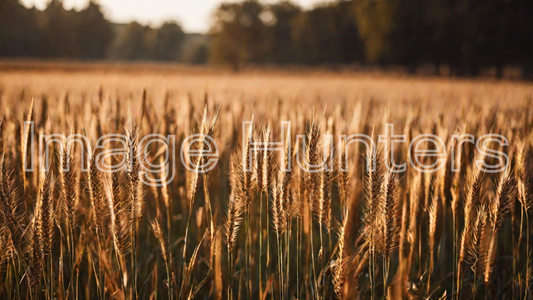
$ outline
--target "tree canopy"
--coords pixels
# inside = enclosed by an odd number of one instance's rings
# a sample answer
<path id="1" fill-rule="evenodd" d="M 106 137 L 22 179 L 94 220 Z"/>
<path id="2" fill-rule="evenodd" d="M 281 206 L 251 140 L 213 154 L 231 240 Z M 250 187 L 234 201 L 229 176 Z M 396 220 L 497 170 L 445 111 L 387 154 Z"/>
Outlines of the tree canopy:
<path id="1" fill-rule="evenodd" d="M 403 65 L 412 70 L 421 65 L 431 64 L 435 66 L 446 65 L 452 70 L 452 74 L 478 75 L 482 68 L 495 67 L 500 75 L 503 66 L 518 66 L 527 71 L 532 69 L 533 59 L 530 54 L 533 50 L 533 2 L 526 0 L 429 0 L 425 1 L 407 0 L 357 0 L 341 1 L 320 5 L 310 10 L 303 10 L 286 0 L 274 5 L 262 4 L 258 1 L 250 0 L 242 3 L 222 4 L 217 10 L 212 31 L 211 59 L 215 63 L 226 63 L 236 66 L 248 63 L 267 63 L 342 64 L 354 62 L 369 64 L 384 64 Z"/>
<path id="2" fill-rule="evenodd" d="M 422 65 L 447 66 L 453 75 L 478 75 L 483 68 L 495 68 L 500 76 L 504 66 L 521 67 L 525 74 L 533 74 L 533 6 L 532 0 L 429 0 L 340 0 L 305 10 L 290 1 L 280 1 L 273 4 L 254 0 L 220 4 L 213 15 L 212 27 L 208 35 L 186 34 L 176 22 L 167 22 L 155 29 L 135 22 L 128 24 L 114 24 L 106 20 L 99 5 L 91 1 L 82 11 L 65 10 L 60 0 L 52 0 L 46 10 L 27 9 L 16 0 L 0 0 L 0 57 L 24 57 L 86 59 L 151 60 L 199 63 L 227 64 L 237 69 L 247 64 L 278 64 L 336 65 L 353 64 L 402 65 L 413 71 Z"/>
<path id="3" fill-rule="evenodd" d="M 135 22 L 128 24 L 114 24 L 106 20 L 99 5 L 91 1 L 88 6 L 80 11 L 65 10 L 61 1 L 57 0 L 52 0 L 43 12 L 33 8 L 28 10 L 16 0 L 0 0 L 0 57 L 30 57 L 64 59 L 100 59 L 177 61 L 181 59 L 181 49 L 186 35 L 176 22 L 166 22 L 158 28 L 143 26 Z"/>

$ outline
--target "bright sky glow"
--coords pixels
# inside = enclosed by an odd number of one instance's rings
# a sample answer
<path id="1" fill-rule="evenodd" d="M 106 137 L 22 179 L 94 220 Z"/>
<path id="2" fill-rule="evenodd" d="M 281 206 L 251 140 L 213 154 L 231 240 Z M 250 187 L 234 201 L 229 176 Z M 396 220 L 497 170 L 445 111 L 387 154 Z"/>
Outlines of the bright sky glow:
<path id="1" fill-rule="evenodd" d="M 195 32 L 202 33 L 207 31 L 210 27 L 211 16 L 218 5 L 224 2 L 237 2 L 234 0 L 99 0 L 100 5 L 102 6 L 107 18 L 114 22 L 121 23 L 126 23 L 132 21 L 137 21 L 144 25 L 157 26 L 166 21 L 176 21 L 180 23 L 186 32 Z M 84 8 L 87 4 L 89 0 L 63 0 L 65 9 L 74 9 L 78 10 Z M 27 7 L 35 7 L 42 10 L 47 6 L 50 0 L 18 0 Z M 305 8 L 310 8 L 319 3 L 330 2 L 335 0 L 293 0 L 292 2 L 297 4 Z M 276 2 L 271 0 L 262 2 Z"/>

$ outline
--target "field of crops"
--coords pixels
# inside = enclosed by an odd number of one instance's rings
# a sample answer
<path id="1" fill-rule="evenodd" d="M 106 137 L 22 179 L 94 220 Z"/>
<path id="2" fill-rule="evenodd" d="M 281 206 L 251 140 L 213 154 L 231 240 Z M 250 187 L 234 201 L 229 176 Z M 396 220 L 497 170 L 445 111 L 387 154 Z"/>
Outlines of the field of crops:
<path id="1" fill-rule="evenodd" d="M 533 85 L 528 83 L 428 78 L 408 78 L 366 74 L 264 71 L 229 73 L 202 69 L 156 70 L 8 70 L 0 73 L 0 150 L 0 299 L 456 299 L 532 299 L 532 257 Z"/>

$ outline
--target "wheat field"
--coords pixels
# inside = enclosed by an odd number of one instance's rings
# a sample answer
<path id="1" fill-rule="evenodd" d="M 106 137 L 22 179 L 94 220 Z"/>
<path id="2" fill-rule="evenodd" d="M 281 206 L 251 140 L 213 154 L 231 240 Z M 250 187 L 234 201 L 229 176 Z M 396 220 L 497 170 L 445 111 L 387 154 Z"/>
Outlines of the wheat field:
<path id="1" fill-rule="evenodd" d="M 118 71 L 112 69 L 87 71 L 11 70 L 0 73 L 1 132 L 0 199 L 0 299 L 482 299 L 532 299 L 532 208 L 533 84 L 518 82 L 402 77 L 368 74 L 313 72 L 251 71 L 236 73 L 198 69 L 163 72 L 156 70 Z M 155 177 L 175 176 L 165 185 L 144 184 L 144 166 L 160 162 L 169 148 L 175 148 L 175 159 Z M 197 166 L 211 162 L 205 136 L 211 137 L 218 147 L 216 166 L 205 172 L 186 167 L 180 157 L 186 145 L 197 151 L 192 161 Z M 80 143 L 52 142 L 48 159 L 39 151 L 41 136 L 79 134 L 88 138 Z M 422 148 L 442 152 L 440 156 L 416 154 L 408 143 L 423 133 L 442 139 L 443 146 L 422 142 Z M 408 161 L 414 157 L 430 166 L 439 159 L 442 168 L 434 172 L 422 172 L 408 163 L 404 172 L 394 173 L 387 166 Z M 111 149 L 116 151 L 102 160 L 110 164 L 124 160 L 129 167 L 113 173 L 98 169 L 99 154 Z M 469 140 L 459 145 L 452 135 L 463 135 L 476 141 L 490 133 L 504 138 L 488 140 L 483 153 Z M 364 133 L 372 142 L 368 148 L 362 143 L 347 143 L 338 136 Z M 174 137 L 166 146 L 161 143 L 143 144 L 143 137 L 151 134 Z M 478 164 L 496 165 L 507 157 L 508 165 L 497 173 L 484 172 Z M 388 143 L 387 126 L 407 138 L 407 143 Z M 107 134 L 120 134 L 121 139 L 97 148 L 99 138 Z M 257 146 L 260 142 L 278 142 L 276 151 Z M 309 172 L 300 166 L 325 166 L 324 170 Z M 199 143 L 193 144 L 186 138 L 200 133 Z M 281 122 L 291 121 L 288 135 Z"/>

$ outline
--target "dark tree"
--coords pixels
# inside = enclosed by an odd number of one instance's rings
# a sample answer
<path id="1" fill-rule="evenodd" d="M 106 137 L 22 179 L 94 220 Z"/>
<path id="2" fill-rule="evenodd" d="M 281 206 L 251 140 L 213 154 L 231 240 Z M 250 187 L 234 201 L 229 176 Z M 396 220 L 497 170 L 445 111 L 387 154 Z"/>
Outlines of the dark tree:
<path id="1" fill-rule="evenodd" d="M 92 59 L 99 59 L 104 58 L 107 53 L 108 48 L 114 37 L 114 35 L 110 24 L 104 17 L 99 6 L 91 1 L 87 8 L 78 13 L 79 18 L 75 27 L 76 44 L 78 49 L 77 53 L 79 58 Z"/>
<path id="2" fill-rule="evenodd" d="M 263 11 L 263 6 L 256 1 L 247 1 L 239 4 L 222 4 L 215 13 L 215 25 L 211 33 L 212 40 L 211 45 L 211 59 L 213 63 L 228 63 L 235 69 L 246 63 L 259 63 L 264 61 L 266 55 L 265 38 L 265 29 L 266 27 L 261 18 L 261 14 Z"/>
<path id="3" fill-rule="evenodd" d="M 0 3 L 0 56 L 10 57 L 35 56 L 39 55 L 38 47 L 41 41 L 35 17 L 36 9 L 27 9 L 20 5 L 17 0 L 2 0 Z"/>
<path id="4" fill-rule="evenodd" d="M 111 57 L 115 59 L 124 60 L 136 60 L 149 59 L 151 55 L 147 46 L 146 39 L 152 29 L 148 27 L 143 26 L 136 22 L 134 22 L 127 25 L 125 29 L 118 35 L 111 51 Z"/>
<path id="5" fill-rule="evenodd" d="M 289 63 L 294 62 L 298 59 L 296 51 L 296 47 L 292 35 L 292 29 L 294 20 L 301 14 L 301 9 L 290 2 L 283 2 L 266 7 L 262 13 L 261 17 L 267 28 L 265 33 L 266 37 L 266 45 L 268 53 L 267 61 L 277 63 Z"/>
<path id="6" fill-rule="evenodd" d="M 153 58 L 157 60 L 171 61 L 175 61 L 179 59 L 185 35 L 180 26 L 175 23 L 169 23 L 171 22 L 163 24 L 159 29 L 153 31 L 152 45 L 147 46 L 152 50 Z"/>

